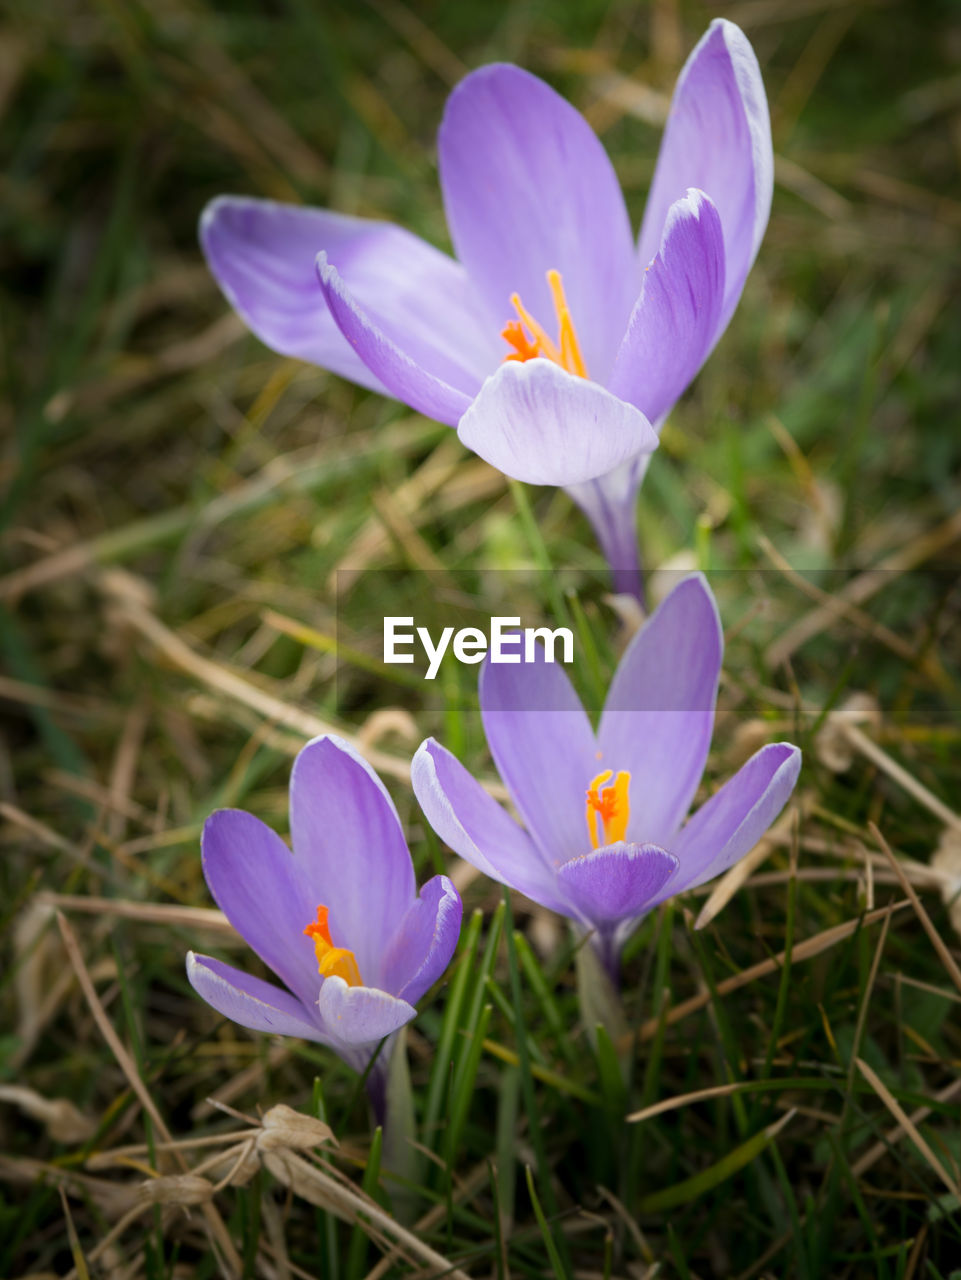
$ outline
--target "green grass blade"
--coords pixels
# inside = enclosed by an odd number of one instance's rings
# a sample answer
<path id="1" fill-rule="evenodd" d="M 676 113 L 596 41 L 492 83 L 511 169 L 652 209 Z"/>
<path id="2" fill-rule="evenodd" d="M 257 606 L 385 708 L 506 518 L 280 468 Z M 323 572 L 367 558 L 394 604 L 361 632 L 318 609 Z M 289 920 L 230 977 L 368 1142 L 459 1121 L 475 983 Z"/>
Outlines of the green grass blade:
<path id="1" fill-rule="evenodd" d="M 532 1170 L 528 1165 L 525 1171 L 528 1190 L 534 1212 L 556 1280 L 572 1280 L 572 1273 L 558 1245 L 558 1240 L 552 1232 L 537 1195 Z M 563 1237 L 559 1238 L 563 1243 Z"/>
<path id="2" fill-rule="evenodd" d="M 793 1116 L 794 1112 L 788 1112 L 783 1118 L 765 1128 L 727 1154 L 713 1165 L 688 1179 L 642 1198 L 639 1206 L 641 1213 L 659 1213 L 691 1202 L 722 1184 L 752 1161 L 762 1152 Z"/>
<path id="3" fill-rule="evenodd" d="M 368 1235 L 363 1228 L 361 1219 L 352 1228 L 348 1249 L 345 1273 L 346 1280 L 361 1280 L 366 1270 L 366 1262 L 370 1243 Z M 362 1180 L 362 1189 L 372 1199 L 377 1199 L 383 1142 L 383 1129 L 378 1126 L 374 1132 Z"/>
<path id="4" fill-rule="evenodd" d="M 444 1015 L 428 1088 L 421 1133 L 423 1142 L 433 1151 L 439 1148 L 439 1122 L 446 1092 L 452 1080 L 455 1044 L 461 1023 L 461 1013 L 471 980 L 473 959 L 477 948 L 483 921 L 483 914 L 478 909 L 472 913 L 464 932 L 448 991 Z"/>

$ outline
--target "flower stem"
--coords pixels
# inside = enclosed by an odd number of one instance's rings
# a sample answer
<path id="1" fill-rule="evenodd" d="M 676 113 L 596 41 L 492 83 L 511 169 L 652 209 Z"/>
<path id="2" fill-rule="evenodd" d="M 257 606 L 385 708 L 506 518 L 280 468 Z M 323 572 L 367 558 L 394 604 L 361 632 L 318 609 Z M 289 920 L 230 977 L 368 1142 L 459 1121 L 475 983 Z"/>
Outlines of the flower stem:
<path id="1" fill-rule="evenodd" d="M 365 1072 L 363 1080 L 373 1117 L 374 1127 L 384 1127 L 387 1117 L 387 1092 L 388 1070 L 392 1044 L 388 1042 L 382 1042 L 375 1051 Z"/>
<path id="2" fill-rule="evenodd" d="M 641 562 L 638 544 L 637 513 L 637 496 L 646 468 L 646 459 L 637 459 L 604 476 L 588 482 L 568 487 L 568 491 L 590 522 L 611 570 L 615 593 L 632 595 L 644 606 L 644 592 Z"/>
<path id="3" fill-rule="evenodd" d="M 526 1034 L 526 1028 L 511 901 L 511 890 L 505 886 L 503 891 L 505 907 L 504 918 L 504 933 L 507 949 L 510 986 L 517 1027 L 517 1049 L 522 1095 L 529 1125 L 529 1134 L 536 1160 L 539 1183 L 548 1214 L 552 1219 L 559 1215 L 559 1206 L 553 1187 L 551 1167 L 547 1157 L 531 1071 L 530 1054 Z M 571 1274 L 569 1255 L 565 1239 L 561 1235 L 557 1241 L 563 1268 L 567 1276 Z"/>

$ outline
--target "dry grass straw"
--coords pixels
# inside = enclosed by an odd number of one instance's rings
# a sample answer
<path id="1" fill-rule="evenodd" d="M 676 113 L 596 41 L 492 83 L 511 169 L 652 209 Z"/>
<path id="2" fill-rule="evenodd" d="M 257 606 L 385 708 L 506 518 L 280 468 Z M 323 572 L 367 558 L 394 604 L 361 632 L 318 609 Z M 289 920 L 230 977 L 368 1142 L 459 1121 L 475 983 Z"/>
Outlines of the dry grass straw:
<path id="1" fill-rule="evenodd" d="M 957 989 L 961 994 L 961 970 L 921 902 L 898 860 L 875 824 L 868 823 L 872 834 L 888 860 L 897 878 L 945 969 Z"/>
<path id="2" fill-rule="evenodd" d="M 329 1147 L 334 1138 L 328 1125 L 279 1103 L 268 1110 L 260 1121 L 227 1133 L 174 1141 L 168 1138 L 153 1146 L 158 1155 L 172 1154 L 186 1171 L 176 1176 L 155 1176 L 136 1186 L 134 1202 L 89 1255 L 88 1261 L 95 1261 L 152 1205 L 210 1208 L 215 1197 L 229 1187 L 246 1185 L 261 1166 L 289 1193 L 351 1224 L 359 1223 L 384 1252 L 384 1259 L 372 1274 L 379 1275 L 399 1260 L 428 1269 L 429 1274 L 467 1280 L 466 1274 L 425 1243 L 418 1232 L 438 1220 L 433 1211 L 414 1231 L 408 1230 L 325 1159 L 314 1154 L 317 1147 Z M 98 1171 L 137 1167 L 150 1151 L 143 1143 L 94 1154 L 88 1161 L 88 1167 Z M 462 1194 L 475 1190 L 487 1172 L 482 1168 L 462 1190 Z M 187 1171 L 185 1154 L 211 1152 Z M 270 1241 L 276 1250 L 279 1237 Z"/>
<path id="3" fill-rule="evenodd" d="M 57 922 L 72 968 L 96 1023 L 114 1058 L 145 1111 L 150 1117 L 157 1133 L 166 1143 L 172 1141 L 169 1131 L 130 1054 L 120 1040 L 100 1001 L 73 930 L 62 913 L 58 913 Z M 230 1269 L 237 1275 L 242 1266 L 240 1257 L 221 1217 L 212 1204 L 205 1202 L 202 1206 L 202 1212 L 210 1235 L 211 1243 Z M 185 1174 L 189 1171 L 178 1150 L 174 1150 L 174 1156 Z"/>
<path id="4" fill-rule="evenodd" d="M 791 626 L 772 643 L 765 656 L 770 667 L 775 670 L 804 645 L 830 627 L 840 617 L 856 617 L 861 626 L 866 618 L 858 608 L 902 575 L 921 566 L 940 553 L 951 547 L 961 539 L 961 511 L 934 527 L 917 536 L 907 546 L 901 547 L 882 558 L 879 564 L 859 574 L 833 594 L 823 599 L 818 606 Z"/>
<path id="5" fill-rule="evenodd" d="M 950 1194 L 957 1196 L 961 1187 L 956 1177 L 950 1175 L 916 1126 L 872 1067 L 859 1057 L 856 1061 L 858 1069 L 881 1099 L 898 1123 L 898 1130 L 909 1137 L 934 1172 L 943 1183 Z"/>
<path id="6" fill-rule="evenodd" d="M 886 919 L 910 904 L 906 899 L 827 929 L 795 945 L 791 952 L 791 965 L 816 957 L 863 928 Z M 642 1023 L 631 1036 L 618 1046 L 621 1051 L 628 1051 L 634 1043 L 642 1043 L 653 1038 L 662 1024 L 672 1026 L 709 1005 L 713 997 L 710 991 L 705 991 L 669 1008 L 663 1018 L 651 1018 Z M 786 952 L 782 951 L 776 956 L 758 963 L 717 983 L 716 992 L 718 996 L 725 996 L 761 978 L 780 971 L 785 961 Z"/>

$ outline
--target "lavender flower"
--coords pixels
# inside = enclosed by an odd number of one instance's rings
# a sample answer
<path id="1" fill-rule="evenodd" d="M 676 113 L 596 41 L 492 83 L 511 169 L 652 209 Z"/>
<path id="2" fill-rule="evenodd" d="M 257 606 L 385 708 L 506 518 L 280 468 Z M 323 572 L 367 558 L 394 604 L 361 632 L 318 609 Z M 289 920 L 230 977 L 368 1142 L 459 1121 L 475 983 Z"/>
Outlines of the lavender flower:
<path id="1" fill-rule="evenodd" d="M 665 899 L 710 880 L 727 870 L 751 849 L 785 805 L 799 775 L 800 751 L 786 742 L 763 747 L 691 817 L 684 821 L 701 779 L 711 739 L 723 644 L 716 604 L 707 583 L 698 574 L 681 581 L 631 641 L 614 676 L 596 734 L 562 667 L 542 660 L 523 665 L 484 665 L 480 682 L 480 703 L 488 747 L 524 826 L 518 825 L 443 746 L 428 738 L 415 755 L 412 774 L 415 793 L 430 824 L 453 849 L 481 871 L 592 932 L 592 941 L 609 974 L 616 979 L 621 945 L 646 913 Z"/>
<path id="2" fill-rule="evenodd" d="M 459 937 L 462 909 L 458 893 L 446 876 L 434 876 L 417 896 L 411 859 L 393 802 L 372 768 L 343 740 L 330 735 L 313 740 L 296 756 L 290 784 L 290 823 L 294 852 L 268 827 L 246 811 L 226 809 L 214 813 L 205 824 L 202 840 L 203 869 L 210 891 L 236 930 L 284 983 L 286 990 L 210 957 L 188 953 L 186 970 L 192 986 L 213 1008 L 236 1023 L 255 1030 L 299 1037 L 325 1044 L 358 1071 L 365 1069 L 377 1044 L 416 1016 L 415 1003 L 446 969 Z M 381 1056 L 370 1087 L 376 1110 L 381 1106 L 386 1054 Z"/>
<path id="3" fill-rule="evenodd" d="M 691 55 L 678 81 L 637 246 L 622 194 L 605 149 L 580 114 L 545 83 L 515 66 L 494 63 L 467 75 L 448 100 L 439 135 L 439 177 L 457 262 L 396 225 L 326 211 L 239 197 L 219 197 L 204 212 L 200 233 L 208 263 L 231 304 L 266 345 L 393 396 L 456 429 L 466 445 L 506 474 L 532 483 L 565 485 L 593 523 L 620 589 L 639 590 L 635 521 L 636 495 L 663 420 L 705 360 L 731 318 L 766 227 L 772 192 L 773 162 L 766 97 L 752 47 L 736 25 L 717 18 Z"/>

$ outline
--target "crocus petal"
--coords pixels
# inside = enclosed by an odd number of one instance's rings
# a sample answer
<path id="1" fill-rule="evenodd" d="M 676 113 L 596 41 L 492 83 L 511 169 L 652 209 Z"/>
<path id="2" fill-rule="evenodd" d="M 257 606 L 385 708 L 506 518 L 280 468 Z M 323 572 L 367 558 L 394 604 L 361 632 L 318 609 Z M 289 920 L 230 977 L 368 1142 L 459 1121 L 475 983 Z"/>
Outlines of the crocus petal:
<path id="1" fill-rule="evenodd" d="M 534 660 L 515 665 L 485 661 L 479 679 L 479 696 L 484 730 L 493 759 L 519 813 L 547 863 L 555 867 L 582 852 L 589 841 L 586 813 L 586 792 L 593 778 L 607 766 L 597 760 L 597 742 L 588 717 L 560 661 L 547 662 L 544 647 L 535 645 Z"/>
<path id="2" fill-rule="evenodd" d="M 212 201 L 202 215 L 200 237 L 209 266 L 228 300 L 262 341 L 280 353 L 301 358 L 379 391 L 386 390 L 342 333 L 329 310 L 317 278 L 316 258 L 323 251 L 345 281 L 358 305 L 372 310 L 392 332 L 404 335 L 404 351 L 416 361 L 433 353 L 438 363 L 448 362 L 450 377 L 466 377 L 477 386 L 503 353 L 495 332 L 481 320 L 482 307 L 464 269 L 450 257 L 400 227 L 379 221 L 263 200 L 228 196 Z"/>
<path id="3" fill-rule="evenodd" d="M 706 192 L 717 206 L 723 231 L 727 266 L 724 304 L 718 327 L 719 336 L 738 302 L 746 276 L 755 258 L 767 224 L 773 189 L 773 154 L 767 101 L 755 54 L 743 32 L 729 20 L 715 19 L 688 59 L 676 87 L 645 212 L 639 247 L 640 263 L 645 266 L 657 250 L 670 206 L 692 186 Z"/>
<path id="4" fill-rule="evenodd" d="M 201 840 L 203 869 L 211 894 L 237 931 L 261 958 L 306 1005 L 313 1003 L 319 982 L 315 951 L 309 938 L 303 936 L 303 928 L 314 918 L 316 907 L 305 891 L 295 858 L 279 836 L 253 815 L 239 810 L 219 810 L 206 821 Z"/>
<path id="5" fill-rule="evenodd" d="M 342 335 L 327 308 L 317 282 L 315 264 L 318 251 L 325 248 L 339 261 L 356 261 L 361 272 L 378 240 L 393 228 L 361 218 L 258 199 L 225 196 L 208 203 L 200 222 L 200 241 L 210 269 L 229 303 L 261 341 L 278 353 L 303 359 L 376 391 L 384 389 Z"/>
<path id="6" fill-rule="evenodd" d="M 383 959 L 381 987 L 413 1005 L 442 974 L 448 965 L 456 947 L 461 928 L 462 906 L 460 896 L 447 876 L 439 875 L 428 881 L 401 921 Z"/>
<path id="7" fill-rule="evenodd" d="M 676 857 L 655 845 L 619 842 L 565 862 L 558 870 L 559 878 L 587 922 L 601 926 L 609 925 L 640 916 L 674 874 L 679 864 Z"/>
<path id="8" fill-rule="evenodd" d="M 318 905 L 327 905 L 332 943 L 354 951 L 362 979 L 371 983 L 380 972 L 382 952 L 416 896 L 411 859 L 394 804 L 376 773 L 345 740 L 332 735 L 311 740 L 299 753 L 293 766 L 290 788 L 290 816 L 292 841 L 304 880 L 315 897 L 309 912 L 312 919 Z"/>
<path id="9" fill-rule="evenodd" d="M 603 475 L 625 461 L 656 449 L 658 437 L 643 413 L 597 384 L 569 373 L 549 360 L 539 358 L 521 362 L 513 361 L 503 364 L 484 384 L 458 424 L 458 435 L 464 444 L 497 469 L 514 478 L 533 484 L 570 485 Z"/>
<path id="10" fill-rule="evenodd" d="M 554 867 L 544 857 L 528 835 L 448 750 L 429 738 L 418 749 L 412 761 L 412 784 L 417 800 L 431 826 L 440 838 L 458 854 L 490 878 L 507 885 L 547 908 L 571 915 L 571 909 L 558 889 Z"/>
<path id="11" fill-rule="evenodd" d="M 319 253 L 316 265 L 323 296 L 342 334 L 367 367 L 372 370 L 389 393 L 414 409 L 447 425 L 454 425 L 469 405 L 472 395 L 478 390 L 482 373 L 474 374 L 457 365 L 444 349 L 444 342 L 418 341 L 415 333 L 408 331 L 377 304 L 363 306 L 324 253 Z M 438 313 L 438 324 L 443 325 L 444 317 Z"/>
<path id="12" fill-rule="evenodd" d="M 673 847 L 680 861 L 680 869 L 671 893 L 688 889 L 711 880 L 731 867 L 754 847 L 782 810 L 795 786 L 801 765 L 801 752 L 792 744 L 778 743 L 763 747 L 713 796 L 694 814 L 678 835 Z"/>
<path id="13" fill-rule="evenodd" d="M 723 305 L 725 276 L 724 247 L 720 221 L 714 204 L 701 192 L 693 189 L 669 208 L 659 251 L 645 273 L 641 293 L 633 312 L 609 382 L 612 393 L 639 407 L 651 422 L 661 422 L 700 368 L 713 346 Z"/>
<path id="14" fill-rule="evenodd" d="M 331 976 L 322 981 L 318 1002 L 319 1017 L 325 1031 L 338 1041 L 348 1046 L 374 1044 L 395 1031 L 416 1017 L 416 1010 L 411 1004 L 376 988 L 364 986 L 349 986 L 341 977 Z"/>
<path id="15" fill-rule="evenodd" d="M 583 117 L 544 82 L 515 66 L 493 63 L 468 75 L 449 97 L 438 137 L 439 170 L 447 218 L 456 253 L 485 299 L 497 330 L 513 316 L 509 297 L 517 291 L 527 309 L 550 333 L 554 331 L 554 310 L 545 274 L 552 268 L 561 272 L 572 317 L 591 378 L 605 381 L 637 292 L 639 272 L 634 258 L 630 223 L 616 175 L 601 144 Z"/>
<path id="16" fill-rule="evenodd" d="M 673 837 L 687 813 L 701 777 L 710 745 L 723 648 L 723 633 L 714 597 L 702 575 L 693 575 L 677 585 L 629 643 L 610 687 L 597 734 L 602 757 L 598 767 L 631 772 L 628 838 L 637 841 L 651 841 L 673 849 Z"/>
<path id="17" fill-rule="evenodd" d="M 218 1012 L 235 1023 L 256 1031 L 292 1036 L 324 1043 L 329 1041 L 303 1004 L 288 992 L 270 983 L 241 971 L 214 958 L 189 952 L 186 961 L 188 979 L 199 995 Z"/>

